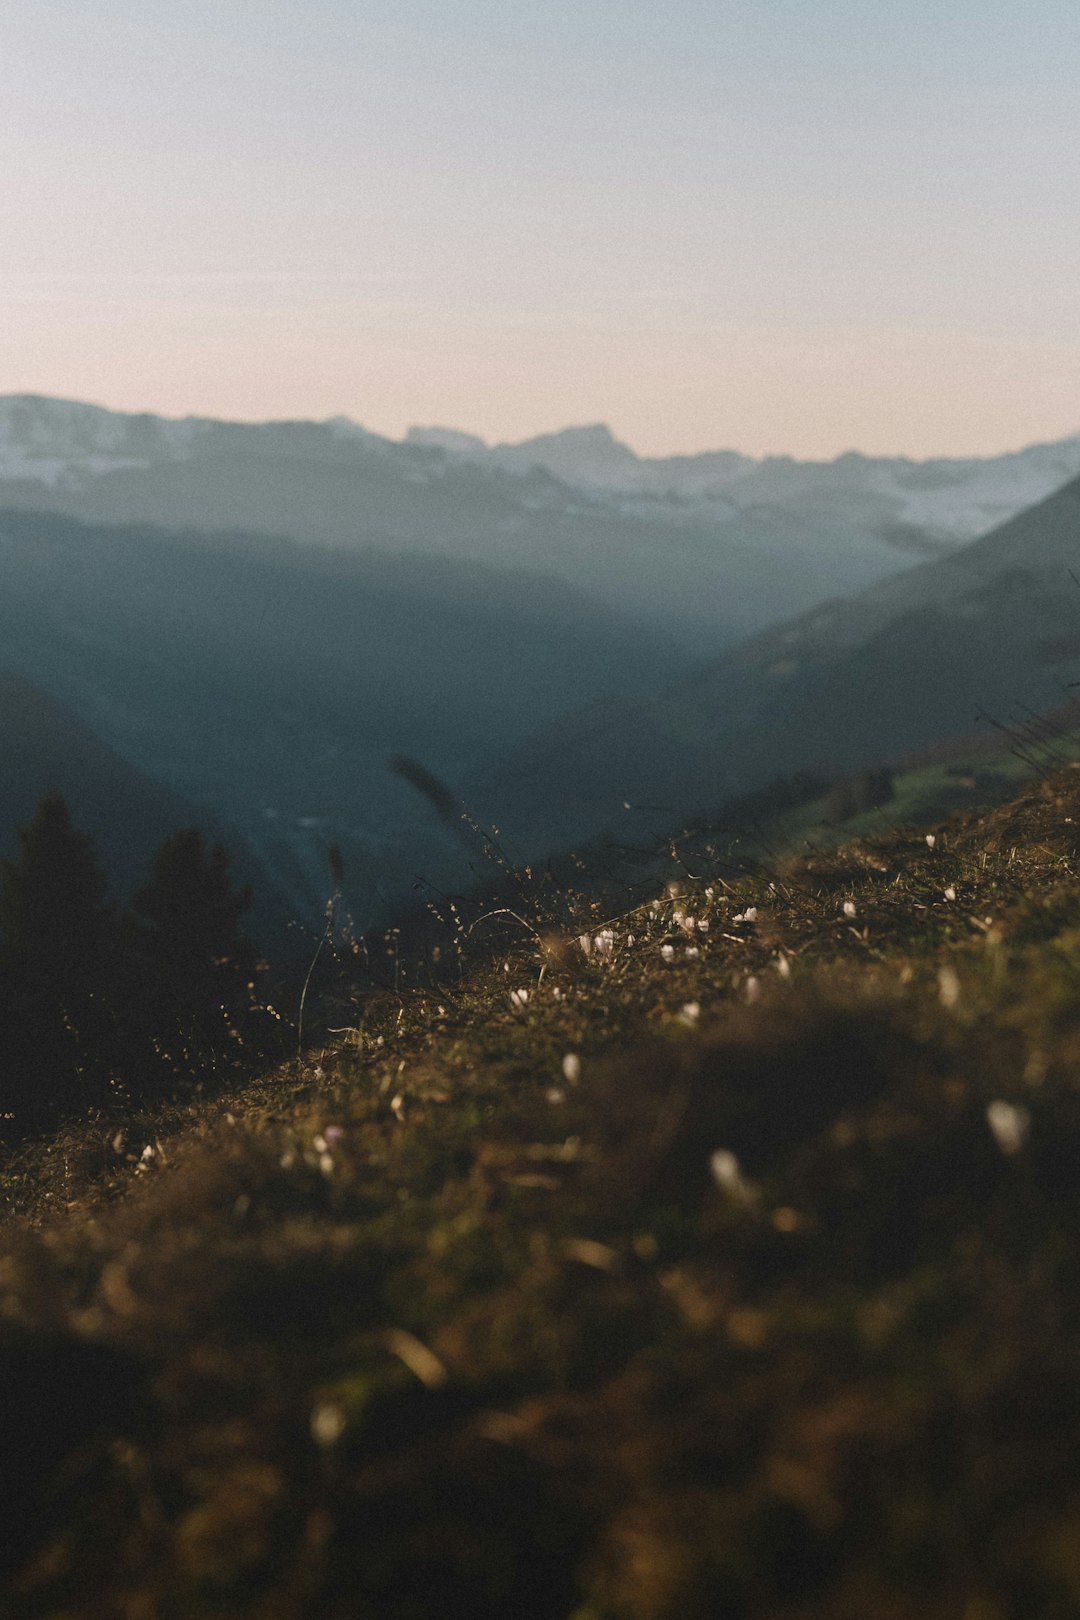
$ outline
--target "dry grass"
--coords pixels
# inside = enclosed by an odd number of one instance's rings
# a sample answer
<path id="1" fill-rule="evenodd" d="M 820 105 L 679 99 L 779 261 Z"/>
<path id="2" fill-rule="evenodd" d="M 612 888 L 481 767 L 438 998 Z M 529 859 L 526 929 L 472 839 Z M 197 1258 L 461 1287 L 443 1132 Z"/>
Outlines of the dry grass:
<path id="1" fill-rule="evenodd" d="M 999 1620 L 1080 1612 L 1080 880 L 1080 772 L 1066 771 L 1003 809 L 938 828 L 797 858 L 733 882 L 691 881 L 620 918 L 542 940 L 520 927 L 460 985 L 369 998 L 338 1045 L 240 1091 L 129 1124 L 122 1143 L 103 1125 L 25 1150 L 8 1166 L 0 1250 L 0 1356 L 11 1506 L 2 1528 L 6 1613 L 148 1620 L 193 1616 L 657 1620 L 757 1616 L 788 1620 Z"/>

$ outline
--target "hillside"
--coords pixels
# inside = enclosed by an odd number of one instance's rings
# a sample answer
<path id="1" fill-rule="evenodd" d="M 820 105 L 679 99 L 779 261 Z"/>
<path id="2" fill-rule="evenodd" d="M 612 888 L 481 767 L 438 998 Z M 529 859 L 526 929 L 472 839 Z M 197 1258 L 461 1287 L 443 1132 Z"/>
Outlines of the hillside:
<path id="1" fill-rule="evenodd" d="M 845 600 L 836 600 L 750 639 L 639 705 L 589 705 L 545 730 L 470 785 L 470 801 L 505 829 L 512 843 L 526 851 L 607 831 L 625 843 L 787 774 L 812 769 L 833 777 L 906 754 L 984 724 L 1058 708 L 1080 675 L 1080 479 L 950 556 L 911 568 Z"/>
<path id="2" fill-rule="evenodd" d="M 335 1044 L 242 1090 L 141 1118 L 109 1118 L 13 1156 L 4 1167 L 0 1339 L 8 1506 L 1 1522 L 4 1611 L 21 1620 L 94 1612 L 124 1620 L 193 1616 L 644 1620 L 1070 1617 L 1080 1606 L 1076 1505 L 1080 1493 L 1078 1276 L 1080 771 L 1067 769 L 999 809 L 752 869 L 700 869 L 615 917 L 570 894 L 536 911 L 527 885 L 512 916 L 461 921 L 428 988 L 361 992 Z"/>
<path id="3" fill-rule="evenodd" d="M 327 845 L 337 842 L 345 856 L 348 897 L 361 926 L 413 888 L 419 871 L 431 882 L 466 884 L 476 851 L 387 769 L 390 756 L 410 754 L 454 784 L 472 766 L 515 743 L 589 694 L 611 698 L 647 690 L 687 663 L 674 646 L 556 580 L 447 559 L 329 551 L 268 537 L 84 525 L 55 515 L 0 509 L 0 638 L 5 666 L 62 700 L 123 757 L 211 818 L 238 829 L 301 919 L 320 918 L 328 894 Z"/>
<path id="4" fill-rule="evenodd" d="M 0 671 L 0 859 L 12 859 L 17 853 L 16 829 L 29 823 L 42 797 L 59 792 L 68 804 L 74 826 L 90 837 L 114 902 L 125 900 L 135 886 L 144 882 L 161 843 L 182 828 L 198 826 L 210 843 L 223 843 L 229 854 L 231 871 L 238 885 L 251 887 L 253 899 L 246 926 L 263 948 L 278 954 L 294 949 L 291 936 L 292 912 L 269 871 L 256 858 L 232 825 L 188 801 L 131 765 L 85 724 L 74 711 L 19 676 Z"/>
<path id="5" fill-rule="evenodd" d="M 29 821 L 41 797 L 57 791 L 65 796 L 76 824 L 93 838 L 102 864 L 120 891 L 142 878 L 157 847 L 166 836 L 192 821 L 192 807 L 129 765 L 79 721 L 71 711 L 19 677 L 0 671 L 0 755 L 4 764 L 0 779 L 0 858 L 12 858 L 16 849 L 15 828 Z"/>

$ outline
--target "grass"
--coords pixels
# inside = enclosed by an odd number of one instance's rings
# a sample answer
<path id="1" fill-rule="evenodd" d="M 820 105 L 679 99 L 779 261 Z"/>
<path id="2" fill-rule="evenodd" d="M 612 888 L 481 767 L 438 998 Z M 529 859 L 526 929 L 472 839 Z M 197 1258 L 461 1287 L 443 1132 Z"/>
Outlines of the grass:
<path id="1" fill-rule="evenodd" d="M 1080 1610 L 1080 770 L 1066 769 L 992 811 L 969 810 L 931 832 L 904 828 L 790 855 L 732 878 L 702 872 L 617 918 L 584 908 L 558 933 L 493 919 L 494 943 L 448 984 L 367 994 L 334 1044 L 236 1091 L 118 1124 L 102 1120 L 12 1154 L 0 1188 L 0 1385 L 9 1504 L 0 1527 L 3 1609 L 15 1617 L 414 1619 L 450 1615 L 548 1620 L 864 1620 L 1055 1620 Z"/>

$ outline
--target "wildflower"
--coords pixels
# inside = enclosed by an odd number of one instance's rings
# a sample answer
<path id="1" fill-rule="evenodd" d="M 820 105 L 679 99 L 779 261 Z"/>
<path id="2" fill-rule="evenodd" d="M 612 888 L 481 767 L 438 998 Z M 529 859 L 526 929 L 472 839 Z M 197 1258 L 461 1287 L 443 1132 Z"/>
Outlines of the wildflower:
<path id="1" fill-rule="evenodd" d="M 742 1190 L 744 1185 L 739 1161 L 734 1153 L 726 1149 L 718 1149 L 710 1156 L 710 1171 L 716 1184 L 725 1191 L 734 1192 Z"/>
<path id="2" fill-rule="evenodd" d="M 709 921 L 704 918 L 699 918 L 697 924 L 698 931 L 702 933 L 708 933 L 710 926 Z"/>
<path id="3" fill-rule="evenodd" d="M 751 1003 L 755 1002 L 760 998 L 761 990 L 760 980 L 755 976 L 751 976 L 746 979 L 744 989 L 747 1002 Z"/>
<path id="4" fill-rule="evenodd" d="M 552 1087 L 547 1090 L 546 1096 L 548 1103 L 552 1105 L 560 1105 L 564 1103 L 566 1095 L 562 1088 Z"/>
<path id="5" fill-rule="evenodd" d="M 346 1426 L 346 1420 L 342 1410 L 336 1403 L 322 1402 L 313 1409 L 310 1421 L 310 1429 L 312 1437 L 317 1445 L 326 1448 L 333 1446 L 341 1438 Z"/>
<path id="6" fill-rule="evenodd" d="M 529 991 L 525 988 L 517 988 L 510 992 L 510 1001 L 515 1010 L 523 1010 L 527 1005 L 529 998 Z"/>
<path id="7" fill-rule="evenodd" d="M 618 1256 L 615 1250 L 593 1239 L 570 1239 L 564 1243 L 564 1252 L 567 1258 L 600 1271 L 611 1272 L 618 1268 Z"/>
<path id="8" fill-rule="evenodd" d="M 944 891 L 944 897 L 946 901 L 952 902 L 956 900 L 957 896 L 957 892 L 955 886 L 949 885 Z"/>
<path id="9" fill-rule="evenodd" d="M 677 1017 L 681 1023 L 692 1028 L 696 1026 L 699 1020 L 701 1008 L 699 1002 L 693 1001 L 683 1005 Z"/>
<path id="10" fill-rule="evenodd" d="M 610 928 L 603 928 L 594 938 L 594 947 L 598 955 L 606 958 L 612 956 L 614 944 L 614 931 Z"/>
<path id="11" fill-rule="evenodd" d="M 695 945 L 686 946 L 685 955 L 688 959 L 697 959 L 700 955 L 700 949 Z"/>
<path id="12" fill-rule="evenodd" d="M 738 914 L 732 919 L 736 923 L 755 923 L 758 916 L 758 910 L 756 906 L 746 907 L 744 912 Z"/>
<path id="13" fill-rule="evenodd" d="M 786 980 L 790 979 L 792 970 L 790 960 L 785 954 L 781 953 L 778 957 L 777 962 L 777 970 L 780 976 Z"/>
<path id="14" fill-rule="evenodd" d="M 857 909 L 855 903 L 851 900 L 846 900 L 842 907 L 844 916 L 849 919 L 853 919 L 857 914 Z"/>
<path id="15" fill-rule="evenodd" d="M 593 944 L 592 936 L 587 933 L 578 936 L 578 943 L 584 954 L 587 958 L 592 954 Z"/>
<path id="16" fill-rule="evenodd" d="M 944 1007 L 951 1008 L 955 1006 L 959 1000 L 961 990 L 959 977 L 954 967 L 950 964 L 945 964 L 939 969 L 938 980 L 939 1000 Z"/>
<path id="17" fill-rule="evenodd" d="M 581 1063 L 580 1058 L 575 1052 L 568 1052 L 562 1058 L 562 1073 L 567 1082 L 575 1086 L 580 1079 L 581 1071 Z"/>
<path id="18" fill-rule="evenodd" d="M 661 946 L 661 955 L 663 960 L 668 963 L 673 962 L 675 957 L 675 950 L 673 944 L 666 943 Z"/>
<path id="19" fill-rule="evenodd" d="M 390 1106 L 395 1116 L 399 1122 L 404 1123 L 405 1117 L 404 1099 L 402 1095 L 398 1094 L 391 1099 Z"/>
<path id="20" fill-rule="evenodd" d="M 336 1125 L 332 1125 L 327 1127 L 323 1133 L 326 1141 L 329 1146 L 337 1146 L 343 1139 L 345 1134 L 342 1127 Z"/>
<path id="21" fill-rule="evenodd" d="M 928 848 L 932 851 L 935 847 L 936 841 L 936 836 L 933 834 L 927 834 L 925 840 Z"/>
<path id="22" fill-rule="evenodd" d="M 635 936 L 629 933 L 626 940 L 626 944 L 628 949 L 633 947 L 635 943 Z"/>
<path id="23" fill-rule="evenodd" d="M 1030 1115 L 1027 1109 L 1001 1100 L 994 1100 L 988 1106 L 986 1112 L 987 1123 L 1000 1150 L 1007 1156 L 1016 1155 L 1024 1145 L 1030 1126 Z"/>

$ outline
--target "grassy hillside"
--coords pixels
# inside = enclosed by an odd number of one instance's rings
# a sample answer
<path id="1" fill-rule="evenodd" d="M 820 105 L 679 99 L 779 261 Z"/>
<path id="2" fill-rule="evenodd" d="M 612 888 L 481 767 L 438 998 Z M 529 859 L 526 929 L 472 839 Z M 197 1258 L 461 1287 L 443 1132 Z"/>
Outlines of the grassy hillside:
<path id="1" fill-rule="evenodd" d="M 1080 1605 L 1080 1092 L 1080 770 L 1066 769 L 997 810 L 782 859 L 769 870 L 698 869 L 631 912 L 606 918 L 586 896 L 459 927 L 427 989 L 362 994 L 334 1045 L 231 1096 L 209 1096 L 155 1118 L 101 1120 L 16 1155 L 4 1166 L 0 1331 L 7 1506 L 1 1523 L 4 1612 L 17 1616 L 479 1617 L 598 1620 L 740 1617 L 918 1620 L 1073 1616 Z"/>

